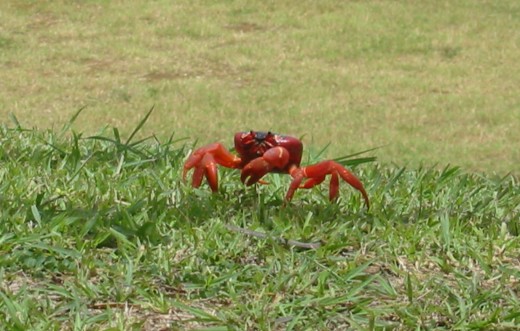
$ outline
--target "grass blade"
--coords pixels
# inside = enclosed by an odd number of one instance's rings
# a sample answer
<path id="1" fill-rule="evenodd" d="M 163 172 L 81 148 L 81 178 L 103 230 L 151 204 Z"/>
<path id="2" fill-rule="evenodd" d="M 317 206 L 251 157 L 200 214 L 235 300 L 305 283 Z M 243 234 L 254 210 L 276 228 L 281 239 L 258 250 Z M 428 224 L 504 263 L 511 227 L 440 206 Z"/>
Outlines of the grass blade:
<path id="1" fill-rule="evenodd" d="M 58 137 L 62 137 L 63 134 L 68 131 L 73 124 L 82 112 L 86 107 L 87 106 L 82 106 L 84 107 L 79 108 L 67 122 L 62 128 L 60 132 L 58 133 Z"/>
<path id="2" fill-rule="evenodd" d="M 16 130 L 22 130 L 22 127 L 19 122 L 17 118 L 14 114 L 10 112 L 9 115 L 10 120 L 15 124 Z"/>
<path id="3" fill-rule="evenodd" d="M 133 138 L 139 131 L 144 125 L 148 119 L 154 109 L 155 105 L 153 106 L 152 106 L 148 112 L 133 131 L 127 140 L 125 144 L 126 145 L 128 145 Z"/>
<path id="4" fill-rule="evenodd" d="M 190 306 L 185 304 L 178 301 L 173 301 L 172 300 L 171 305 L 175 307 L 183 310 L 193 315 L 196 319 L 200 321 L 204 321 L 219 322 L 220 320 L 215 316 L 202 310 L 202 309 Z"/>
<path id="5" fill-rule="evenodd" d="M 14 301 L 9 297 L 2 291 L 0 291 L 0 299 L 1 299 L 0 303 L 4 303 L 3 304 L 7 309 L 8 314 L 8 318 L 12 321 L 17 330 L 26 330 L 26 328 L 25 324 L 21 321 L 19 317 L 22 313 L 22 307 L 15 301 Z"/>

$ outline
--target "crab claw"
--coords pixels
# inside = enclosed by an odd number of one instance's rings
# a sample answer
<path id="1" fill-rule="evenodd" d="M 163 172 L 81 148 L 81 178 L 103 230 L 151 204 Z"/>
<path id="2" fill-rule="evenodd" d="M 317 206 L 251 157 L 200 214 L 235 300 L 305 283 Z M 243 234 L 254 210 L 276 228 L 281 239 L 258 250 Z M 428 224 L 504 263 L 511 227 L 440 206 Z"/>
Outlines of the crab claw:
<path id="1" fill-rule="evenodd" d="M 214 143 L 198 149 L 192 153 L 184 164 L 183 173 L 183 180 L 185 180 L 188 172 L 194 167 L 194 171 L 192 179 L 192 187 L 200 187 L 205 176 L 211 189 L 214 193 L 218 191 L 218 179 L 217 164 L 230 168 L 238 168 L 241 163 L 241 159 L 238 157 L 232 154 L 219 143 Z"/>
<path id="2" fill-rule="evenodd" d="M 274 170 L 279 169 L 280 171 L 286 166 L 289 161 L 289 152 L 285 148 L 278 146 L 279 147 L 274 147 L 268 150 L 261 156 L 253 160 L 244 166 L 241 173 L 241 180 L 245 185 L 249 186 L 259 182 L 262 177 L 266 174 Z"/>
<path id="3" fill-rule="evenodd" d="M 247 164 L 242 170 L 241 175 L 241 180 L 245 185 L 249 186 L 254 184 L 260 180 L 263 176 L 273 169 L 273 166 L 264 159 L 260 157 L 255 159 Z"/>
<path id="4" fill-rule="evenodd" d="M 294 178 L 286 195 L 286 200 L 290 201 L 298 188 L 311 188 L 323 182 L 326 176 L 330 174 L 331 178 L 329 189 L 329 199 L 332 201 L 336 199 L 339 193 L 339 176 L 350 185 L 361 192 L 368 210 L 370 205 L 368 196 L 360 180 L 355 175 L 338 163 L 330 160 L 328 161 L 324 161 L 310 166 L 299 168 L 294 168 L 290 170 L 290 174 Z M 305 178 L 305 181 L 303 185 L 301 183 Z"/>

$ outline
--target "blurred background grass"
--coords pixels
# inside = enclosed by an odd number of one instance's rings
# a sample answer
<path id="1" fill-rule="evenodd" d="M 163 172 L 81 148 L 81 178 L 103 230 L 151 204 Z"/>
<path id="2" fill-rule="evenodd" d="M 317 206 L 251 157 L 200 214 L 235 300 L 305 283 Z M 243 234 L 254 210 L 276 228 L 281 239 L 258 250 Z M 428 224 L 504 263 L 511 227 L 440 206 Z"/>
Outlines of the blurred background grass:
<path id="1" fill-rule="evenodd" d="M 402 1 L 152 1 L 3 1 L 0 6 L 0 121 L 7 123 L 12 112 L 25 127 L 52 128 L 61 126 L 81 107 L 86 107 L 74 129 L 92 133 L 107 125 L 116 126 L 128 134 L 153 104 L 155 109 L 144 130 L 164 138 L 175 132 L 177 137 L 188 137 L 200 144 L 218 141 L 231 145 L 233 132 L 254 129 L 302 136 L 309 150 L 318 150 L 329 143 L 328 158 L 383 145 L 376 153 L 381 162 L 412 166 L 451 163 L 472 171 L 520 173 L 520 149 L 520 2 L 513 0 L 491 1 Z"/>

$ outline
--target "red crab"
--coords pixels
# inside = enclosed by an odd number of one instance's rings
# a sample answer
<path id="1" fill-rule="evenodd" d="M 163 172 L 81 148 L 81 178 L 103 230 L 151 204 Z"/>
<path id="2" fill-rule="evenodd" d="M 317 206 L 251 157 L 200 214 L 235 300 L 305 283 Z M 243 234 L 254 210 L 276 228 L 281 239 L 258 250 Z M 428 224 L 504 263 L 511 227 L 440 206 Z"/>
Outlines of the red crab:
<path id="1" fill-rule="evenodd" d="M 368 196 L 360 180 L 348 170 L 338 163 L 331 160 L 323 161 L 310 166 L 300 167 L 303 147 L 302 143 L 299 139 L 289 136 L 281 135 L 270 132 L 261 132 L 251 131 L 236 133 L 234 137 L 235 148 L 238 155 L 232 155 L 221 143 L 213 143 L 197 149 L 192 153 L 184 164 L 183 180 L 190 169 L 195 168 L 192 180 L 192 187 L 199 187 L 205 176 L 213 192 L 218 191 L 218 181 L 217 164 L 228 168 L 241 169 L 241 180 L 247 187 L 258 182 L 265 183 L 260 179 L 269 172 L 280 173 L 288 173 L 293 179 L 285 197 L 286 201 L 290 201 L 298 188 L 311 188 L 323 182 L 327 175 L 331 174 L 329 197 L 332 202 L 337 198 L 339 190 L 339 176 L 356 189 L 360 191 L 368 209 L 369 205 Z"/>

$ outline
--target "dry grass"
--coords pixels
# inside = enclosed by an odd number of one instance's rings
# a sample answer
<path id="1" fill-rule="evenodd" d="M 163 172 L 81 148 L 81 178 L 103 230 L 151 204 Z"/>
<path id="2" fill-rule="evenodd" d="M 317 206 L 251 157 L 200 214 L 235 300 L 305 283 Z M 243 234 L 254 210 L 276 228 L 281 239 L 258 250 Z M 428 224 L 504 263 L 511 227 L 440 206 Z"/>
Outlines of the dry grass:
<path id="1" fill-rule="evenodd" d="M 0 5 L 0 83 L 0 114 L 6 123 L 8 113 L 13 112 L 25 126 L 52 127 L 61 124 L 82 106 L 87 106 L 77 130 L 92 132 L 107 124 L 130 130 L 154 103 L 156 110 L 147 130 L 166 137 L 172 132 L 204 142 L 219 140 L 230 142 L 233 132 L 246 129 L 266 129 L 305 137 L 305 143 L 317 149 L 330 142 L 329 155 L 334 156 L 385 144 L 377 154 L 382 161 L 403 164 L 456 164 L 474 170 L 518 173 L 520 161 L 520 99 L 516 90 L 520 83 L 520 36 L 519 3 L 512 0 L 496 2 L 479 1 L 367 2 L 244 2 L 127 2 L 123 1 L 47 2 L 6 1 Z"/>

